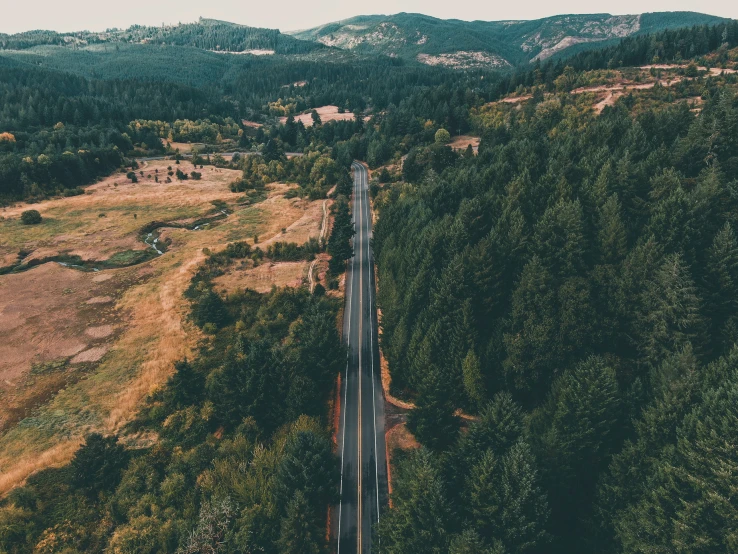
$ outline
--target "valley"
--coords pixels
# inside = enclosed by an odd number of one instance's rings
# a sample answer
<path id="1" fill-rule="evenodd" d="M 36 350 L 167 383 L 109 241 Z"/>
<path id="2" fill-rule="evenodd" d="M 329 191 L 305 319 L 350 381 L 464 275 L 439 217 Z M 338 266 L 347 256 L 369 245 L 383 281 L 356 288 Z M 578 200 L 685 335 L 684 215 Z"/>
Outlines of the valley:
<path id="1" fill-rule="evenodd" d="M 738 21 L 694 12 L 563 14 L 531 20 L 465 21 L 411 13 L 362 15 L 293 33 L 202 17 L 192 22 L 73 32 L 35 31 L 0 35 L 0 553 L 100 553 L 438 554 L 705 553 L 734 551 L 738 382 Z"/>

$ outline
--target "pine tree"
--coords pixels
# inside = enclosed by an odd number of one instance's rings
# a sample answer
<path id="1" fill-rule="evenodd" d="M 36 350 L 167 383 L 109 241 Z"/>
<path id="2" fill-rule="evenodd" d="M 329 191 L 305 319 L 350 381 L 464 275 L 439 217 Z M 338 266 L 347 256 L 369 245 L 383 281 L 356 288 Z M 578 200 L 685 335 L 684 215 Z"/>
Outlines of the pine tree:
<path id="1" fill-rule="evenodd" d="M 544 466 L 550 501 L 558 508 L 552 513 L 552 525 L 567 548 L 577 550 L 577 541 L 583 537 L 581 531 L 576 531 L 580 518 L 589 515 L 587 509 L 595 495 L 595 486 L 599 473 L 609 463 L 609 456 L 620 442 L 617 434 L 620 411 L 618 387 L 614 370 L 601 358 L 592 357 L 581 363 L 572 371 L 566 373 L 555 382 L 545 404 L 533 414 L 530 424 L 535 448 Z"/>
<path id="2" fill-rule="evenodd" d="M 653 277 L 647 281 L 645 289 L 642 293 L 644 313 L 640 314 L 638 337 L 641 360 L 651 367 L 657 367 L 666 356 L 679 350 L 690 341 L 697 352 L 705 343 L 704 325 L 700 313 L 700 301 L 687 268 L 679 255 L 671 255 L 666 258 Z"/>
<path id="3" fill-rule="evenodd" d="M 465 497 L 468 504 L 469 515 L 473 526 L 485 539 L 501 538 L 501 512 L 503 508 L 500 462 L 491 449 L 481 455 L 481 459 L 473 466 L 467 478 Z"/>
<path id="4" fill-rule="evenodd" d="M 481 372 L 480 362 L 473 350 L 470 350 L 462 363 L 464 386 L 467 396 L 472 406 L 478 409 L 483 403 L 486 397 L 486 392 L 484 383 Z"/>
<path id="5" fill-rule="evenodd" d="M 452 516 L 451 510 L 437 463 L 430 452 L 423 448 L 412 453 L 399 465 L 397 473 L 393 480 L 392 509 L 385 512 L 379 523 L 378 533 L 381 538 L 382 551 L 391 554 L 405 554 L 410 552 L 420 554 L 445 554 L 448 550 L 449 537 L 447 528 Z"/>
<path id="6" fill-rule="evenodd" d="M 431 365 L 419 390 L 415 408 L 409 413 L 407 424 L 409 429 L 423 445 L 436 452 L 445 450 L 455 441 L 459 430 L 459 423 L 455 413 L 455 408 L 450 397 L 447 381 L 436 367 Z"/>
<path id="7" fill-rule="evenodd" d="M 649 551 L 703 553 L 735 551 L 738 508 L 734 500 L 738 479 L 738 458 L 734 449 L 738 439 L 738 384 L 733 373 L 728 380 L 705 392 L 703 399 L 684 418 L 679 426 L 675 450 L 671 449 L 663 453 L 648 480 L 649 486 L 638 500 L 622 512 L 616 522 L 617 535 L 625 553 Z"/>
<path id="8" fill-rule="evenodd" d="M 297 490 L 287 506 L 286 514 L 281 522 L 280 535 L 276 545 L 280 553 L 287 554 L 319 554 L 325 551 L 322 538 L 323 532 L 310 518 L 311 508 L 303 493 Z"/>
<path id="9" fill-rule="evenodd" d="M 615 264 L 621 262 L 627 251 L 627 242 L 626 231 L 621 218 L 621 207 L 617 195 L 613 194 L 607 200 L 598 212 L 598 245 L 601 259 L 604 264 Z"/>
<path id="10" fill-rule="evenodd" d="M 556 309 L 554 292 L 550 275 L 538 257 L 534 256 L 525 267 L 519 282 L 513 294 L 511 319 L 504 340 L 507 356 L 503 366 L 508 382 L 515 388 L 521 391 L 541 390 L 550 378 L 555 366 L 557 348 L 556 341 Z"/>
<path id="11" fill-rule="evenodd" d="M 471 529 L 467 529 L 452 538 L 449 548 L 449 554 L 504 554 L 504 548 L 499 541 L 494 541 L 493 546 L 487 546 L 483 540 L 475 530 Z"/>
<path id="12" fill-rule="evenodd" d="M 726 222 L 723 228 L 717 233 L 707 254 L 705 281 L 704 285 L 706 292 L 705 305 L 707 314 L 711 319 L 711 337 L 717 353 L 721 353 L 735 342 L 738 336 L 731 332 L 735 327 L 735 321 L 738 315 L 738 242 L 730 224 Z"/>
<path id="13" fill-rule="evenodd" d="M 204 395 L 205 377 L 193 367 L 186 359 L 175 363 L 175 373 L 169 378 L 165 392 L 165 396 L 169 405 L 173 409 L 180 409 L 198 403 Z"/>
<path id="14" fill-rule="evenodd" d="M 506 552 L 517 554 L 540 551 L 550 540 L 546 528 L 549 512 L 548 504 L 545 493 L 541 491 L 536 463 L 530 448 L 526 442 L 518 441 L 502 458 L 498 493 L 501 503 L 498 517 L 495 521 L 495 535 L 504 546 Z"/>
<path id="15" fill-rule="evenodd" d="M 577 274 L 585 265 L 586 242 L 584 234 L 583 219 L 581 207 L 579 201 L 560 201 L 546 211 L 536 226 L 531 246 L 543 265 L 555 279 L 560 279 Z"/>

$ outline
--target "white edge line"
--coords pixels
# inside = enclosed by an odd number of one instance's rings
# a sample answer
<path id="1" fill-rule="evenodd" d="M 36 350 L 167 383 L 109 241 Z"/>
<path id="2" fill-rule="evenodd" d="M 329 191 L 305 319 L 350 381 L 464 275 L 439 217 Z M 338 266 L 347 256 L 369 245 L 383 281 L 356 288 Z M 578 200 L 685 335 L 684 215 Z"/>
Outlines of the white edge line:
<path id="1" fill-rule="evenodd" d="M 375 460 L 375 476 L 377 507 L 377 523 L 379 523 L 380 510 L 379 495 L 378 464 L 377 430 L 376 407 L 376 382 L 374 372 L 374 362 L 375 354 L 373 344 L 373 315 L 372 306 L 373 282 L 373 273 L 370 277 L 369 288 L 370 327 L 371 361 L 373 402 L 374 426 Z M 370 215 L 368 201 L 368 197 L 365 203 L 365 207 L 367 214 L 367 238 L 369 238 L 369 219 Z M 374 270 L 371 262 L 371 239 L 367 250 L 370 269 Z"/>

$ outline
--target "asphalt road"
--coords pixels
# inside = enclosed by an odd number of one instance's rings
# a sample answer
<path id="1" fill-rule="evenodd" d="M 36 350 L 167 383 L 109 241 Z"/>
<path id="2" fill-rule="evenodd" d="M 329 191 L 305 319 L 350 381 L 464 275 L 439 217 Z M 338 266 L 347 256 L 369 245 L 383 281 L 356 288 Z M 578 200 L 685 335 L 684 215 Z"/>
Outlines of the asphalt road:
<path id="1" fill-rule="evenodd" d="M 382 392 L 378 351 L 373 260 L 371 249 L 371 212 L 368 197 L 368 175 L 365 166 L 355 162 L 352 166 L 354 170 L 353 215 L 356 233 L 354 237 L 354 257 L 349 261 L 346 276 L 346 301 L 343 332 L 348 348 L 347 365 L 342 381 L 342 393 L 338 441 L 338 451 L 341 457 L 340 503 L 333 510 L 332 528 L 335 552 L 345 554 L 379 552 L 381 544 L 374 535 L 374 528 L 387 504 L 388 494 L 384 432 L 384 401 Z"/>

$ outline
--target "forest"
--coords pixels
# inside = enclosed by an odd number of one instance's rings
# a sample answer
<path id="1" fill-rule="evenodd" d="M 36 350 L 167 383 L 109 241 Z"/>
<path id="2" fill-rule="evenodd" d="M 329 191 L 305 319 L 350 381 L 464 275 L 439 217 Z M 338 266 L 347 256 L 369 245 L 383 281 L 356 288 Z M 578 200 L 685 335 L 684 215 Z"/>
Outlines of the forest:
<path id="1" fill-rule="evenodd" d="M 732 494 L 735 470 L 738 313 L 738 232 L 736 219 L 738 175 L 738 101 L 733 87 L 706 80 L 699 115 L 684 102 L 663 103 L 633 115 L 625 98 L 598 116 L 582 108 L 573 95 L 537 96 L 484 127 L 478 156 L 458 156 L 438 145 L 415 147 L 405 161 L 401 181 L 375 188 L 379 216 L 375 236 L 384 353 L 392 370 L 393 394 L 416 402 L 407 424 L 425 448 L 406 454 L 394 483 L 394 507 L 378 526 L 385 552 L 731 552 L 738 509 Z M 476 416 L 470 424 L 456 416 L 458 408 Z"/>

